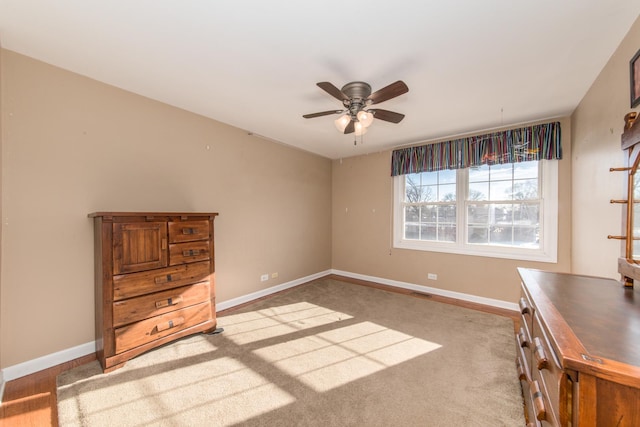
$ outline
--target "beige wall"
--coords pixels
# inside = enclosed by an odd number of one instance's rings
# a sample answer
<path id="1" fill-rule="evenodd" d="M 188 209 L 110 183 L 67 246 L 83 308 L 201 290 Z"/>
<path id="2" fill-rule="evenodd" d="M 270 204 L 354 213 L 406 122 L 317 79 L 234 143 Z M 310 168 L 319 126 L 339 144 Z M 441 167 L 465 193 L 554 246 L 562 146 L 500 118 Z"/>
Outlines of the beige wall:
<path id="1" fill-rule="evenodd" d="M 2 151 L 4 136 L 4 129 L 2 125 L 3 121 L 2 104 L 2 98 L 4 83 L 2 76 L 3 74 L 2 69 L 3 57 L 0 53 L 0 219 L 3 217 L 2 202 L 2 176 L 4 175 L 2 171 Z M 2 325 L 3 325 L 1 313 L 0 314 L 0 369 L 5 365 L 1 364 L 3 359 L 2 354 Z M 1 274 L 2 256 L 2 228 L 0 225 L 0 272 Z M 2 288 L 2 276 L 0 273 L 0 310 L 2 306 L 2 297 L 3 293 Z M 0 370 L 0 397 L 1 399 L 3 388 L 3 375 Z M 1 42 L 0 40 L 0 51 L 1 53 Z"/>
<path id="2" fill-rule="evenodd" d="M 562 119 L 561 123 L 564 157 L 559 163 L 559 244 L 557 264 L 527 262 L 501 259 L 391 248 L 393 179 L 390 175 L 391 152 L 387 151 L 376 154 L 333 161 L 333 243 L 332 268 L 365 275 L 415 284 L 515 303 L 519 297 L 519 282 L 516 267 L 520 266 L 558 271 L 570 271 L 570 175 L 571 171 L 570 154 L 571 127 L 568 119 Z M 427 273 L 437 273 L 438 281 L 427 280 Z"/>
<path id="3" fill-rule="evenodd" d="M 521 266 L 615 277 L 620 242 L 607 240 L 606 235 L 620 233 L 621 206 L 609 204 L 609 199 L 622 197 L 623 177 L 607 171 L 625 161 L 619 146 L 624 114 L 629 111 L 628 61 L 640 46 L 640 24 L 638 20 L 570 119 L 562 119 L 564 158 L 560 163 L 559 247 L 557 264 L 539 263 L 394 249 L 391 243 L 391 208 L 390 151 L 333 161 L 247 135 L 241 130 L 96 82 L 2 49 L 0 59 L 1 195 L 0 264 L 0 367 L 7 367 L 93 340 L 93 235 L 87 213 L 100 210 L 161 211 L 218 211 L 216 233 L 218 300 L 223 301 L 325 270 L 329 268 L 513 302 L 519 294 L 516 266 Z M 260 274 L 278 272 L 279 279 L 260 283 Z M 438 273 L 438 281 L 427 281 L 427 273 Z"/>
<path id="4" fill-rule="evenodd" d="M 622 253 L 622 244 L 616 240 L 608 240 L 607 235 L 623 235 L 621 221 L 624 205 L 610 203 L 610 199 L 625 199 L 625 174 L 621 172 L 611 173 L 608 168 L 625 166 L 626 157 L 620 146 L 620 138 L 624 125 L 623 117 L 627 112 L 640 110 L 630 108 L 629 61 L 640 47 L 640 17 L 632 27 L 575 111 L 572 117 L 573 132 L 572 151 L 573 175 L 572 262 L 572 272 L 620 279 L 617 273 L 617 259 Z"/>
<path id="5" fill-rule="evenodd" d="M 92 223 L 86 214 L 96 211 L 216 211 L 216 268 L 218 301 L 223 301 L 330 269 L 331 265 L 331 160 L 251 136 L 238 129 L 112 87 L 2 49 L 2 240 L 0 340 L 2 368 L 93 341 L 93 244 Z M 260 274 L 279 272 L 279 278 L 260 283 Z"/>

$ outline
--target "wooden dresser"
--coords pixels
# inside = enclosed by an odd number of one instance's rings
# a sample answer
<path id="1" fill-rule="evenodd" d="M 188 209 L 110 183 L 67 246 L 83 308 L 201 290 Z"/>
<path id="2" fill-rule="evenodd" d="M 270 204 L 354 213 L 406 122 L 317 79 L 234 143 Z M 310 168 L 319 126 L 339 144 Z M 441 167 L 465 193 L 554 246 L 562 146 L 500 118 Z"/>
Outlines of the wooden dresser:
<path id="1" fill-rule="evenodd" d="M 547 272 L 521 268 L 517 270 L 522 280 L 521 327 L 516 335 L 517 355 L 516 364 L 522 386 L 528 426 L 561 426 L 640 427 L 640 292 L 611 279 Z"/>
<path id="2" fill-rule="evenodd" d="M 213 332 L 216 328 L 215 293 L 214 220 L 218 213 L 146 213 L 96 212 L 88 216 L 94 219 L 95 241 L 95 308 L 97 357 L 105 372 L 119 368 L 128 360 L 144 352 L 184 336 L 199 332 Z"/>

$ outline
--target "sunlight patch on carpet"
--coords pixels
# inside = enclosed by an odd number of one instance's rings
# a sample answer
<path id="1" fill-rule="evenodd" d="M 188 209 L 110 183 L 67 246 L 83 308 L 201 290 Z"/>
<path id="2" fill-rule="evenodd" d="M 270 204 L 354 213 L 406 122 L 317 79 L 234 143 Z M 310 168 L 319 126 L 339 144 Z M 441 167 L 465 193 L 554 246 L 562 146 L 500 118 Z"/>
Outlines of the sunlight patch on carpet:
<path id="1" fill-rule="evenodd" d="M 327 391 L 428 353 L 441 347 L 441 345 L 417 338 L 385 327 L 372 322 L 361 322 L 357 324 L 335 329 L 298 339 L 254 350 L 255 354 L 319 392 Z"/>
<path id="2" fill-rule="evenodd" d="M 101 387 L 81 390 L 83 397 L 82 402 L 92 402 L 92 406 L 86 406 L 74 395 L 58 401 L 61 406 L 76 406 L 81 420 L 92 420 L 99 425 L 109 425 L 109 420 L 120 420 L 127 425 L 144 425 L 160 423 L 168 417 L 178 419 L 202 420 L 203 424 L 212 419 L 223 419 L 229 424 L 239 423 L 285 406 L 295 401 L 294 397 L 240 362 L 232 358 L 224 357 L 197 364 L 197 370 L 194 365 L 183 366 L 147 377 L 138 378 L 134 381 L 126 381 L 115 373 L 104 377 L 105 382 Z M 67 420 L 61 417 L 60 421 L 61 425 L 76 425 L 74 420 Z"/>
<path id="3" fill-rule="evenodd" d="M 291 304 L 226 316 L 219 319 L 219 326 L 225 328 L 225 336 L 236 344 L 241 345 L 289 334 L 299 331 L 329 324 L 352 318 L 352 316 L 306 302 Z"/>

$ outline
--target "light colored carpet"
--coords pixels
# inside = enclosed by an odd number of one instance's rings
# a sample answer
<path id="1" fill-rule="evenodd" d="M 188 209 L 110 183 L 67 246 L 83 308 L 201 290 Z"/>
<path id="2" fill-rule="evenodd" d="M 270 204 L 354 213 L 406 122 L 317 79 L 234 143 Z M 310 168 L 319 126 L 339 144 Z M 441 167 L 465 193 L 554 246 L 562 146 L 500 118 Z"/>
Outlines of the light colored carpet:
<path id="1" fill-rule="evenodd" d="M 506 318 L 418 298 L 324 278 L 252 304 L 219 319 L 219 325 L 226 330 L 221 334 L 193 336 L 144 354 L 130 361 L 122 369 L 103 375 L 97 362 L 75 368 L 58 376 L 58 411 L 61 426 L 368 426 L 524 426 L 521 392 L 515 368 L 515 350 L 512 321 Z"/>

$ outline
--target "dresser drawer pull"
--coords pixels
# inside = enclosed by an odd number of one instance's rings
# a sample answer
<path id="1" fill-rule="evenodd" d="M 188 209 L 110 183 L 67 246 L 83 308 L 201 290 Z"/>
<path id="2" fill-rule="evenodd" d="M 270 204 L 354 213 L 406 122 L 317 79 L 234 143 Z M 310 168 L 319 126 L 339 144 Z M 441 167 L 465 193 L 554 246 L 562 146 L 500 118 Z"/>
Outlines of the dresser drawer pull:
<path id="1" fill-rule="evenodd" d="M 182 325 L 185 321 L 183 317 L 178 317 L 178 318 L 170 320 L 166 322 L 159 323 L 156 327 L 157 331 L 159 332 L 176 327 Z"/>
<path id="2" fill-rule="evenodd" d="M 526 339 L 526 331 L 525 333 L 524 328 L 521 327 L 519 332 L 517 336 L 518 342 L 521 348 L 527 347 L 529 346 L 529 342 Z"/>
<path id="3" fill-rule="evenodd" d="M 526 301 L 524 297 L 522 297 L 519 302 L 520 310 L 521 314 L 531 314 L 531 310 L 529 305 L 527 301 Z"/>
<path id="4" fill-rule="evenodd" d="M 183 300 L 182 296 L 177 296 L 179 297 L 169 298 L 165 300 L 158 301 L 157 300 L 155 304 L 156 308 L 161 308 L 179 304 L 183 301 Z"/>
<path id="5" fill-rule="evenodd" d="M 197 229 L 193 228 L 183 228 L 182 230 L 182 234 L 185 235 L 190 235 L 197 234 Z"/>
<path id="6" fill-rule="evenodd" d="M 534 337 L 534 355 L 536 359 L 537 365 L 538 370 L 548 369 L 548 360 L 544 346 L 541 341 L 539 337 Z"/>
<path id="7" fill-rule="evenodd" d="M 532 397 L 534 409 L 536 414 L 536 418 L 541 421 L 546 419 L 546 412 L 543 393 L 541 391 L 539 386 L 538 381 L 534 380 L 531 384 Z"/>
<path id="8" fill-rule="evenodd" d="M 168 275 L 156 277 L 154 278 L 154 282 L 157 284 L 162 284 L 172 282 L 180 279 L 182 277 L 178 274 L 168 274 Z"/>
<path id="9" fill-rule="evenodd" d="M 193 249 L 191 250 L 185 250 L 182 252 L 183 256 L 187 257 L 188 256 L 196 256 L 200 255 L 201 251 L 202 250 L 197 249 Z"/>

